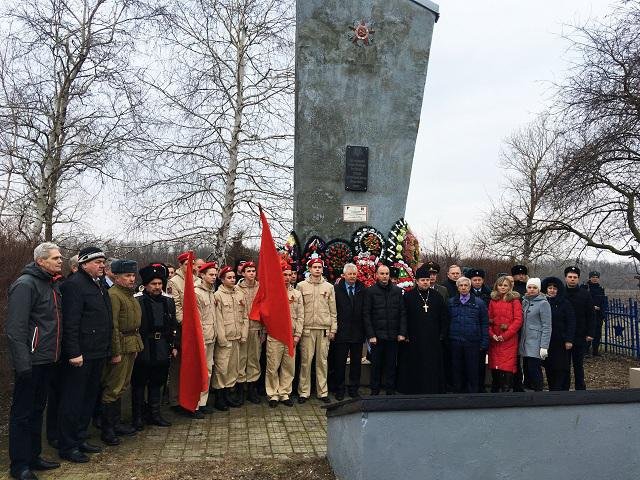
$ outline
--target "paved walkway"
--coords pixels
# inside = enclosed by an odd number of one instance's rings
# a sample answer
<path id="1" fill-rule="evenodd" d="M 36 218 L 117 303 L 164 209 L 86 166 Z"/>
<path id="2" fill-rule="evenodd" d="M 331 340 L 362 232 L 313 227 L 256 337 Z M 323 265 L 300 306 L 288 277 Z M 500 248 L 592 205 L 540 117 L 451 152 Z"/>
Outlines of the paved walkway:
<path id="1" fill-rule="evenodd" d="M 108 474 L 96 471 L 97 464 L 120 465 L 143 465 L 170 462 L 189 462 L 220 459 L 224 457 L 237 457 L 261 459 L 279 459 L 307 457 L 322 457 L 326 455 L 326 417 L 320 401 L 313 399 L 302 405 L 295 403 L 293 407 L 280 406 L 271 409 L 263 397 L 263 403 L 259 405 L 250 404 L 224 412 L 217 411 L 201 420 L 192 419 L 169 412 L 164 416 L 174 424 L 168 428 L 150 426 L 133 437 L 123 437 L 123 444 L 116 447 L 105 447 L 99 440 L 99 430 L 91 429 L 92 437 L 91 442 L 104 447 L 103 453 L 92 455 L 93 462 L 77 465 L 63 460 L 61 468 L 48 472 L 37 472 L 40 479 L 95 479 L 108 478 Z M 58 459 L 56 452 L 43 442 L 44 449 L 43 456 L 53 459 Z M 8 471 L 8 456 L 4 450 L 3 467 Z"/>

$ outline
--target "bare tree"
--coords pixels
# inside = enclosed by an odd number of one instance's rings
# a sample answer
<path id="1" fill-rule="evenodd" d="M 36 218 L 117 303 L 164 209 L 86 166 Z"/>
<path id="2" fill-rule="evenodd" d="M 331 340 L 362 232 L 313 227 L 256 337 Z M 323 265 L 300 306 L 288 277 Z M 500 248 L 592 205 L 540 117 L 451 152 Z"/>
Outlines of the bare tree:
<path id="1" fill-rule="evenodd" d="M 0 45 L 0 148 L 2 189 L 0 195 L 0 220 L 12 222 L 25 237 L 52 239 L 55 226 L 77 221 L 80 213 L 90 204 L 89 199 L 99 191 L 99 178 L 108 173 L 109 163 L 119 156 L 124 146 L 136 138 L 139 125 L 135 112 L 140 106 L 140 92 L 132 81 L 130 58 L 133 47 L 132 37 L 141 14 L 141 5 L 130 0 L 25 0 L 5 2 Z M 93 175 L 91 184 L 82 183 L 87 174 Z"/>
<path id="2" fill-rule="evenodd" d="M 243 238 L 250 238 L 251 229 L 257 224 L 257 205 L 262 204 L 273 220 L 285 230 L 291 220 L 293 101 L 293 2 L 286 0 L 192 0 L 178 3 L 169 8 L 161 29 L 157 60 L 171 58 L 162 71 L 146 77 L 158 100 L 158 134 L 155 143 L 146 147 L 143 153 L 144 165 L 152 164 L 151 174 L 144 182 L 136 204 L 130 207 L 135 228 L 161 238 L 183 241 L 188 238 L 194 244 L 213 241 L 215 258 L 222 260 L 233 235 L 241 231 Z"/>
<path id="3" fill-rule="evenodd" d="M 564 212 L 555 209 L 555 189 L 559 181 L 559 174 L 565 146 L 565 136 L 553 123 L 553 119 L 547 112 L 540 115 L 530 124 L 516 132 L 506 139 L 499 166 L 505 173 L 505 181 L 500 198 L 493 201 L 490 211 L 486 214 L 482 231 L 476 238 L 476 248 L 483 254 L 495 255 L 528 264 L 542 258 L 549 258 L 566 246 L 562 233 L 545 228 L 547 221 L 564 218 Z"/>
<path id="4" fill-rule="evenodd" d="M 640 260 L 640 211 L 638 205 L 640 198 L 640 1 L 621 1 L 613 13 L 603 21 L 576 28 L 572 36 L 573 48 L 578 59 L 569 78 L 560 88 L 561 121 L 572 130 L 572 144 L 563 158 L 560 181 L 556 189 L 559 206 L 565 213 L 564 217 L 545 221 L 545 229 L 572 234 L 587 247 L 604 250 L 617 255 Z"/>

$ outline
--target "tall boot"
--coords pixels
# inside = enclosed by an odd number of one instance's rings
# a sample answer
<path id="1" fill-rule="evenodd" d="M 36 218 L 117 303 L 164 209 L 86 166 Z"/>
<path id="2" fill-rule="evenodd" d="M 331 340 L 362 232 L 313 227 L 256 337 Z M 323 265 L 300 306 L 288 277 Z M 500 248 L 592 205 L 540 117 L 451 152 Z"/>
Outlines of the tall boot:
<path id="1" fill-rule="evenodd" d="M 234 398 L 233 391 L 233 387 L 229 387 L 224 389 L 224 400 L 225 402 L 229 407 L 236 408 L 240 407 L 240 403 Z"/>
<path id="2" fill-rule="evenodd" d="M 144 392 L 145 388 L 144 384 L 138 385 L 132 388 L 132 393 L 131 397 L 132 403 L 132 419 L 131 424 L 133 428 L 137 431 L 142 431 L 144 427 L 143 415 L 144 407 Z"/>
<path id="3" fill-rule="evenodd" d="M 114 417 L 113 426 L 115 434 L 119 436 L 132 436 L 136 434 L 136 429 L 128 425 L 121 423 L 121 398 L 118 398 L 113 404 L 113 413 Z"/>
<path id="4" fill-rule="evenodd" d="M 112 446 L 119 445 L 120 441 L 117 437 L 114 431 L 113 416 L 113 403 L 102 403 L 101 416 L 101 440 L 106 444 Z"/>
<path id="5" fill-rule="evenodd" d="M 248 384 L 247 382 L 248 389 L 248 393 L 247 393 L 249 401 L 254 404 L 259 404 L 260 400 L 257 389 L 257 382 L 249 382 Z"/>
<path id="6" fill-rule="evenodd" d="M 245 386 L 246 386 L 250 385 L 247 383 L 237 383 L 235 387 L 234 396 L 236 403 L 240 406 L 244 405 L 246 398 L 246 393 Z"/>
<path id="7" fill-rule="evenodd" d="M 223 411 L 227 411 L 230 409 L 229 408 L 226 403 L 224 396 L 224 390 L 222 389 L 216 389 L 214 390 L 215 400 L 214 407 L 218 410 Z"/>
<path id="8" fill-rule="evenodd" d="M 161 394 L 160 385 L 153 386 L 149 385 L 149 397 L 150 419 L 151 424 L 162 427 L 168 427 L 172 424 L 162 417 L 160 410 L 161 402 Z"/>

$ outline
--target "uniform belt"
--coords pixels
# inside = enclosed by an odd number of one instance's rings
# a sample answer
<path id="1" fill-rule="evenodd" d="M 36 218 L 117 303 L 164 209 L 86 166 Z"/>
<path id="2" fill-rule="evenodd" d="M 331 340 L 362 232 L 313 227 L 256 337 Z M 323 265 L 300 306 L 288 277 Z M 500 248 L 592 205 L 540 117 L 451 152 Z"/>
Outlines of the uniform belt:
<path id="1" fill-rule="evenodd" d="M 130 331 L 123 331 L 119 333 L 124 336 L 132 336 L 138 334 L 139 330 L 137 329 Z"/>

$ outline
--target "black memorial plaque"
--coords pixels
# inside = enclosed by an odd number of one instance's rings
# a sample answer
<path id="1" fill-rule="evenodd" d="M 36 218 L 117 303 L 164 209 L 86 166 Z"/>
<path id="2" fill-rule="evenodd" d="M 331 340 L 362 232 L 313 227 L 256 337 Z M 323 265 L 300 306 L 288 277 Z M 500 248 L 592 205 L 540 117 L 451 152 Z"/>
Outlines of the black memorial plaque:
<path id="1" fill-rule="evenodd" d="M 367 191 L 368 185 L 368 147 L 362 146 L 347 146 L 346 149 L 345 176 L 345 190 L 350 191 Z"/>

